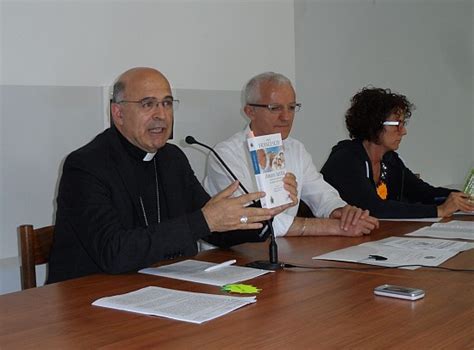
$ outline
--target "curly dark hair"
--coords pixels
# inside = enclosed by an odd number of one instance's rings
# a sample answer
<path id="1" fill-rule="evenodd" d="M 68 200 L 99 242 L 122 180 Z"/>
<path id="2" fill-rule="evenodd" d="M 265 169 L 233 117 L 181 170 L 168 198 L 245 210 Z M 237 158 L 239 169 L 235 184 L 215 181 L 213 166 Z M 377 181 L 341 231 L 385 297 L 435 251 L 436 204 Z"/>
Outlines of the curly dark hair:
<path id="1" fill-rule="evenodd" d="M 386 89 L 371 87 L 365 87 L 351 98 L 351 106 L 347 111 L 345 116 L 346 126 L 349 132 L 350 137 L 374 142 L 378 142 L 379 136 L 383 129 L 383 123 L 392 113 L 403 114 L 406 120 L 411 117 L 412 111 L 415 107 L 404 95 L 393 93 L 390 89 Z"/>

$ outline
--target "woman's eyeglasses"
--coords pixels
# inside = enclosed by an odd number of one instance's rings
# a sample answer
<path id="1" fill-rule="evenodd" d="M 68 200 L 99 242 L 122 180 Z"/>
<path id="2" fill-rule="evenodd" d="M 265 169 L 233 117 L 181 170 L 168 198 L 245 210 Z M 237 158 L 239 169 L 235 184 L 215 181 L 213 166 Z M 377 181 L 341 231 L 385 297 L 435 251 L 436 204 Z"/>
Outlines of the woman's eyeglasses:
<path id="1" fill-rule="evenodd" d="M 394 120 L 386 121 L 382 123 L 385 126 L 397 126 L 398 128 L 398 130 L 400 130 L 408 125 L 409 121 L 410 120 L 407 119 L 403 120 Z"/>

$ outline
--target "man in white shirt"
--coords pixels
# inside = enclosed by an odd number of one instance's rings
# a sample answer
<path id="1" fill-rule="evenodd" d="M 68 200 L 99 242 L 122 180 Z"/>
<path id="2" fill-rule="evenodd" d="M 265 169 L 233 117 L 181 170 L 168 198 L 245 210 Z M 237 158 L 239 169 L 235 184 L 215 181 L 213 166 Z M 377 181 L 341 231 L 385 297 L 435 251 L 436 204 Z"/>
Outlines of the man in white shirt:
<path id="1" fill-rule="evenodd" d="M 369 233 L 379 225 L 377 219 L 370 216 L 369 212 L 349 205 L 341 199 L 337 191 L 325 181 L 314 165 L 311 156 L 306 150 L 301 142 L 289 137 L 295 113 L 299 110 L 301 105 L 296 102 L 296 95 L 290 80 L 281 74 L 268 72 L 256 76 L 247 83 L 244 93 L 246 103 L 243 110 L 250 120 L 250 124 L 242 131 L 237 133 L 227 140 L 216 145 L 215 150 L 223 159 L 248 191 L 252 192 L 258 190 L 247 145 L 247 138 L 251 130 L 255 136 L 280 133 L 283 140 L 286 171 L 295 174 L 298 184 L 298 199 L 302 200 L 309 206 L 315 218 L 296 217 L 298 207 L 292 207 L 274 217 L 273 225 L 276 236 L 331 235 L 358 236 Z M 208 159 L 207 174 L 204 180 L 204 186 L 211 195 L 216 194 L 234 181 L 212 153 Z"/>

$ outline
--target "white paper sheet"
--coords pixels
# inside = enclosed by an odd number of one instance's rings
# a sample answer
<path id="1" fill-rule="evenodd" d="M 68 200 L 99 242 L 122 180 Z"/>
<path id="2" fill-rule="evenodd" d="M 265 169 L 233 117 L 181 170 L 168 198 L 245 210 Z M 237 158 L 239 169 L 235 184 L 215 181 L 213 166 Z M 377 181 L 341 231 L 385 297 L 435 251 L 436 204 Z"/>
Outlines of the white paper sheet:
<path id="1" fill-rule="evenodd" d="M 467 231 L 468 232 L 473 232 L 474 234 L 474 222 L 469 221 L 455 220 L 451 220 L 451 221 L 444 223 L 440 223 L 434 224 L 431 226 L 436 227 L 443 227 L 452 228 L 463 229 Z"/>
<path id="2" fill-rule="evenodd" d="M 416 238 L 391 237 L 378 241 L 370 242 L 320 255 L 312 258 L 320 260 L 330 260 L 361 263 L 365 264 L 381 266 L 418 265 L 433 266 L 437 266 L 462 251 L 474 248 L 474 243 L 459 242 L 425 238 Z M 386 260 L 377 260 L 369 256 L 378 256 L 386 258 Z M 413 269 L 419 268 L 414 266 L 406 268 Z"/>
<path id="3" fill-rule="evenodd" d="M 271 271 L 245 267 L 237 266 L 234 265 L 221 268 L 217 270 L 206 272 L 205 269 L 216 264 L 203 261 L 191 260 L 185 260 L 180 262 L 153 268 L 146 268 L 139 271 L 141 273 L 154 275 L 182 280 L 218 286 L 239 282 L 257 277 L 264 274 L 271 272 Z"/>
<path id="4" fill-rule="evenodd" d="M 420 236 L 440 238 L 455 239 L 459 239 L 474 240 L 474 222 L 454 220 L 446 223 L 436 223 L 429 227 L 424 227 L 417 230 L 413 232 L 406 234 L 406 236 Z"/>
<path id="5" fill-rule="evenodd" d="M 464 242 L 440 239 L 420 238 L 391 237 L 390 237 L 376 242 L 379 244 L 391 247 L 403 249 L 416 250 L 430 250 L 434 249 L 439 250 L 454 252 L 456 253 L 473 248 L 474 248 L 474 243 L 468 243 Z"/>
<path id="6" fill-rule="evenodd" d="M 377 219 L 380 221 L 401 221 L 420 222 L 438 222 L 443 219 L 441 217 L 439 218 L 409 218 L 387 219 Z"/>
<path id="7" fill-rule="evenodd" d="M 200 324 L 226 314 L 245 305 L 256 302 L 256 297 L 238 297 L 200 293 L 180 291 L 158 287 L 150 286 L 128 293 L 99 299 L 93 302 L 92 305 L 121 310 L 143 314 L 150 315 L 160 316 L 177 320 Z"/>
<path id="8" fill-rule="evenodd" d="M 453 213 L 453 215 L 466 216 L 464 215 L 470 216 L 474 216 L 474 211 L 468 212 L 456 211 L 458 212 Z"/>

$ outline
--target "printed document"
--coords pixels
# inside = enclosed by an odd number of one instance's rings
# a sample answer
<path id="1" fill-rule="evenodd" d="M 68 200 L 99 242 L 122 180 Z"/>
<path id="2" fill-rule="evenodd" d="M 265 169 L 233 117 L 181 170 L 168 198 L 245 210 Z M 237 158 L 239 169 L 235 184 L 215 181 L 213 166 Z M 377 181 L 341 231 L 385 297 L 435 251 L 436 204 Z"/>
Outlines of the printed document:
<path id="1" fill-rule="evenodd" d="M 381 266 L 419 265 L 432 266 L 437 266 L 462 251 L 474 248 L 474 243 L 461 242 L 445 240 L 425 238 L 390 237 L 379 241 L 369 242 L 324 254 L 312 258 L 320 260 L 331 260 L 360 263 Z M 414 269 L 419 268 L 416 266 L 405 268 Z"/>
<path id="2" fill-rule="evenodd" d="M 218 286 L 222 286 L 227 284 L 231 284 L 251 279 L 270 272 L 272 271 L 238 266 L 233 265 L 224 267 L 208 272 L 204 271 L 206 268 L 217 265 L 209 262 L 193 260 L 185 260 L 183 261 L 154 268 L 146 268 L 139 271 L 141 273 L 154 275 L 182 280 Z"/>
<path id="3" fill-rule="evenodd" d="M 445 223 L 438 223 L 434 224 L 429 227 L 424 227 L 417 230 L 413 232 L 406 234 L 406 236 L 420 236 L 440 238 L 455 239 L 459 239 L 474 240 L 474 222 L 455 220 Z"/>
<path id="4" fill-rule="evenodd" d="M 438 222 L 442 220 L 442 218 L 440 217 L 438 218 L 401 218 L 393 219 L 389 218 L 383 219 L 377 219 L 380 221 L 400 221 L 419 222 Z"/>
<path id="5" fill-rule="evenodd" d="M 92 305 L 149 315 L 160 316 L 176 320 L 184 321 L 199 324 L 214 319 L 246 305 L 256 302 L 256 297 L 239 297 L 180 291 L 158 287 L 150 286 L 128 293 L 99 299 L 93 302 Z"/>

